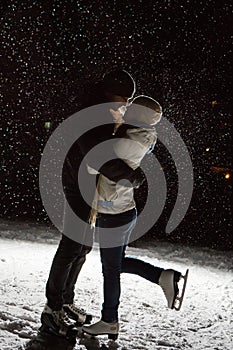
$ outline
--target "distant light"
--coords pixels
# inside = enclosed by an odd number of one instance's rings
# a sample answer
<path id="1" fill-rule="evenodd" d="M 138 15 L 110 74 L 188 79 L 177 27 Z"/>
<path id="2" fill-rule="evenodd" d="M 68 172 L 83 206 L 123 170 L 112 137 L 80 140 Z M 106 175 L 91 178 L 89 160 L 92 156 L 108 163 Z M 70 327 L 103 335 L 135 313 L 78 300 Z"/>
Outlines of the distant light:
<path id="1" fill-rule="evenodd" d="M 45 128 L 46 129 L 50 129 L 51 125 L 51 122 L 45 122 L 44 126 Z"/>
<path id="2" fill-rule="evenodd" d="M 226 173 L 225 176 L 226 179 L 229 179 L 231 175 L 228 173 Z"/>
<path id="3" fill-rule="evenodd" d="M 206 148 L 206 151 L 209 152 L 210 148 Z"/>
<path id="4" fill-rule="evenodd" d="M 215 107 L 217 105 L 217 101 L 215 100 L 211 102 L 212 107 Z"/>

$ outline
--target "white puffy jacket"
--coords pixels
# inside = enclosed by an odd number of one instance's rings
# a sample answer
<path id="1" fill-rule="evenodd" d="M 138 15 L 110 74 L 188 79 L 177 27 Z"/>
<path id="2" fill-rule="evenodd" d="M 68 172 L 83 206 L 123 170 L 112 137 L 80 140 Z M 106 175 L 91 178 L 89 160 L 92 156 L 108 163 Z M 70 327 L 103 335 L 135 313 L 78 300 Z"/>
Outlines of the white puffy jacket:
<path id="1" fill-rule="evenodd" d="M 123 160 L 134 170 L 139 167 L 143 158 L 155 145 L 157 138 L 155 128 L 149 127 L 142 127 L 128 128 L 123 138 L 117 139 L 114 145 L 114 150 L 116 157 Z M 129 210 L 135 208 L 134 193 L 133 187 L 126 187 L 119 183 L 114 182 L 102 175 L 99 175 L 98 188 L 95 198 L 93 202 L 93 207 L 96 208 L 99 213 L 114 214 L 118 214 Z"/>

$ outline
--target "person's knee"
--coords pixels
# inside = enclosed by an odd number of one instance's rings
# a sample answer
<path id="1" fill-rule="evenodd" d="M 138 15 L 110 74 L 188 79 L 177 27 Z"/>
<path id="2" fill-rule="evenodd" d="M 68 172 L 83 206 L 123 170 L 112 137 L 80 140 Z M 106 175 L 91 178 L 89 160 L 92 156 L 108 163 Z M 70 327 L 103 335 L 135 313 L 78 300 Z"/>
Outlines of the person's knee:
<path id="1" fill-rule="evenodd" d="M 83 245 L 75 241 L 74 241 L 67 237 L 63 235 L 62 239 L 59 246 L 58 251 L 59 256 L 64 258 L 69 257 L 74 258 L 78 256 L 82 256 L 83 253 L 86 254 L 84 250 L 83 249 Z"/>
<path id="2" fill-rule="evenodd" d="M 119 265 L 114 265 L 116 266 L 112 265 L 104 264 L 102 266 L 102 272 L 104 276 L 113 276 L 120 275 L 121 270 L 121 266 Z"/>

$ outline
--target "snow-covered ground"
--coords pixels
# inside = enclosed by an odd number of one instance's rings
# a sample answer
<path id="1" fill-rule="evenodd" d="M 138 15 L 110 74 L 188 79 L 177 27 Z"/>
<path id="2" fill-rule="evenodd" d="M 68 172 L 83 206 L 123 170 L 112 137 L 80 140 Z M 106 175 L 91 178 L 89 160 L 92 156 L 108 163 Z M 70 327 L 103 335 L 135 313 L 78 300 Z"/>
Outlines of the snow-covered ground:
<path id="1" fill-rule="evenodd" d="M 122 293 L 120 309 L 121 329 L 117 343 L 108 341 L 104 336 L 97 339 L 78 338 L 75 346 L 68 345 L 65 341 L 55 344 L 54 340 L 48 339 L 47 345 L 36 347 L 37 342 L 33 340 L 36 336 L 40 323 L 40 315 L 45 302 L 44 290 L 52 259 L 56 249 L 59 236 L 53 230 L 31 223 L 21 223 L 0 221 L 0 300 L 1 304 L 0 313 L 0 350 L 27 349 L 85 350 L 104 349 L 136 350 L 157 349 L 229 350 L 233 348 L 233 267 L 232 262 L 233 252 L 218 252 L 208 249 L 186 247 L 159 242 L 151 242 L 141 247 L 128 248 L 128 254 L 145 260 L 151 263 L 166 268 L 171 267 L 184 272 L 188 266 L 190 273 L 184 301 L 181 311 L 176 311 L 167 309 L 164 295 L 159 287 L 134 275 L 122 275 Z M 98 318 L 102 301 L 102 278 L 98 250 L 96 246 L 89 255 L 81 273 L 76 289 L 77 303 L 91 312 Z"/>

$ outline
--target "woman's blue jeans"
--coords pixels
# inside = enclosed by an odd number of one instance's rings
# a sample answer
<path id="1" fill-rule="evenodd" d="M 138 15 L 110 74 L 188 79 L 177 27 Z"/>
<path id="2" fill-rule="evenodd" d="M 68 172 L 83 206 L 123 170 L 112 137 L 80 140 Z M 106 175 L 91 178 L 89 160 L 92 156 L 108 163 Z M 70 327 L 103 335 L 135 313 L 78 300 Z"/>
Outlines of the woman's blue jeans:
<path id="1" fill-rule="evenodd" d="M 106 322 L 114 322 L 118 321 L 118 311 L 121 288 L 120 287 L 120 274 L 123 272 L 136 274 L 151 281 L 151 282 L 158 283 L 160 275 L 163 269 L 154 266 L 138 259 L 130 258 L 125 258 L 125 253 L 126 247 L 129 241 L 130 235 L 136 223 L 137 214 L 136 209 L 133 209 L 123 213 L 114 215 L 108 214 L 98 214 L 97 227 L 99 238 L 100 252 L 104 282 L 104 301 L 102 307 L 102 320 Z M 110 245 L 112 242 L 112 248 Z M 109 248 L 104 248 L 106 246 Z"/>

